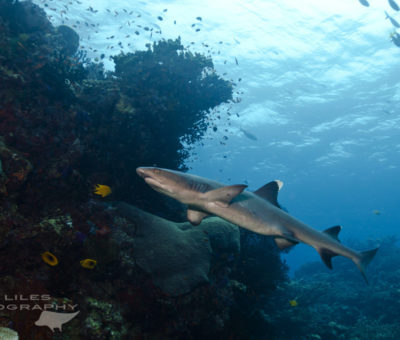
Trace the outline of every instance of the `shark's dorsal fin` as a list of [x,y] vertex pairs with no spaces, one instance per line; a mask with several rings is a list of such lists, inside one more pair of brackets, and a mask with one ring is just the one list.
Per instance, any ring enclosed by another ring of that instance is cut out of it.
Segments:
[[190,209],[188,209],[187,212],[187,217],[189,221],[191,224],[196,226],[200,224],[203,219],[208,216],[208,214],[202,211]]
[[230,185],[232,186],[227,186],[206,192],[206,193],[203,194],[207,201],[213,202],[223,207],[228,207],[231,201],[237,196],[242,193],[242,192],[246,187],[247,189],[247,185]]
[[322,260],[329,269],[332,269],[332,263],[331,261],[332,257],[340,255],[336,253],[335,253],[328,249],[322,249],[324,248],[318,250],[318,251],[320,255]]
[[330,236],[337,241],[340,242],[339,238],[338,240],[338,235],[342,228],[341,226],[334,226],[332,227],[327,229],[323,231],[326,234]]
[[275,180],[273,181],[268,183],[254,192],[256,195],[267,200],[274,205],[280,208],[281,208],[277,200],[278,193],[281,188],[282,188],[283,184],[283,182],[279,180]]

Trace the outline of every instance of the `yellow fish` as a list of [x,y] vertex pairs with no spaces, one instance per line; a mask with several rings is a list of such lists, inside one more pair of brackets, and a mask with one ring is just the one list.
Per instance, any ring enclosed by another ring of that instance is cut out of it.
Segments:
[[378,210],[373,210],[372,212],[376,215],[380,215],[382,213]]
[[58,265],[58,261],[57,257],[50,252],[48,251],[47,251],[41,254],[41,256],[43,261],[47,264],[51,266],[55,266]]
[[289,303],[292,307],[294,307],[298,306],[298,302],[295,300],[290,300]]
[[97,261],[92,259],[85,259],[80,261],[80,265],[84,268],[89,269],[94,269],[97,264]]
[[94,193],[103,197],[105,197],[111,194],[112,192],[111,188],[109,186],[100,184],[97,184],[95,188]]

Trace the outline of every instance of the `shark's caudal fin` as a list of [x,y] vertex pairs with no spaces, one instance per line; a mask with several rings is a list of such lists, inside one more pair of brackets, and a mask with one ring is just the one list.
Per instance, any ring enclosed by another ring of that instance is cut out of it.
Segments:
[[372,260],[374,257],[379,248],[378,246],[377,248],[365,251],[359,253],[359,257],[352,261],[356,264],[360,271],[363,277],[368,285],[368,281],[365,274],[365,269]]
[[[365,274],[365,269],[372,260],[374,257],[379,247],[374,249],[361,252],[359,252],[359,254],[358,258],[354,259],[353,260],[353,261],[357,266],[361,273],[366,283],[368,284],[368,282],[367,278]],[[321,249],[318,251],[321,257],[321,258],[325,264],[329,269],[332,269],[332,264],[331,260],[333,256],[334,257],[340,255],[327,249]]]
[[[355,259],[353,261],[359,269],[363,277],[367,284],[369,284],[365,274],[365,269],[370,262],[371,262],[375,255],[379,247],[374,249],[361,252],[358,253],[359,256]],[[332,269],[332,257],[340,255],[328,249],[322,248],[318,250],[322,260],[329,269]],[[324,233],[328,235],[333,239],[339,242],[338,235],[341,229],[341,226],[335,226],[324,230]]]

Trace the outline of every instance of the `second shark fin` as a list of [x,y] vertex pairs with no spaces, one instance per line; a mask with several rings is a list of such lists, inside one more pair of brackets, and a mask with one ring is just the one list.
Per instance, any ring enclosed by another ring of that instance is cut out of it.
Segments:
[[274,240],[279,249],[283,250],[290,247],[295,245],[299,243],[300,242],[299,240],[295,238],[293,234],[287,231],[282,231],[281,236],[274,237]]
[[[329,249],[321,248],[322,249],[317,249],[319,254],[320,254],[322,260],[329,269],[332,269],[332,257],[338,256],[338,254],[333,252]],[[332,227],[327,229],[322,232],[328,235],[333,239],[339,242],[338,235],[341,230],[342,226],[334,226]]]
[[338,235],[342,228],[341,226],[334,226],[332,227],[327,229],[323,231],[323,232],[331,237],[337,241],[340,242],[339,238],[338,240]]
[[247,188],[247,185],[233,185],[229,186],[226,186],[213,190],[204,193],[204,197],[209,201],[214,202],[218,205],[224,207],[228,207],[231,202],[234,198],[242,193],[245,188]]
[[332,257],[340,255],[327,249],[321,248],[323,249],[319,249],[318,252],[320,255],[322,260],[329,269],[332,269],[332,260],[331,262]]
[[191,224],[196,226],[200,224],[203,219],[208,216],[208,214],[202,211],[195,210],[191,209],[188,209],[187,212],[187,217],[189,221]]
[[281,188],[282,188],[283,184],[283,182],[279,180],[275,180],[275,181],[270,182],[265,185],[254,192],[256,195],[267,200],[271,203],[279,208],[281,208],[277,200],[278,193]]
[[300,242],[289,239],[281,237],[275,237],[274,240],[279,249],[283,250],[293,246],[299,243]]

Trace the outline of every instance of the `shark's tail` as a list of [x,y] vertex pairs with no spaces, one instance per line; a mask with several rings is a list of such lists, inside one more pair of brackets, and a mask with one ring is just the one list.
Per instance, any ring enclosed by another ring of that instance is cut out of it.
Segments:
[[372,260],[374,257],[379,248],[378,246],[377,248],[365,251],[359,253],[359,257],[357,258],[352,261],[356,264],[362,275],[368,285],[368,281],[365,274],[365,269]]

